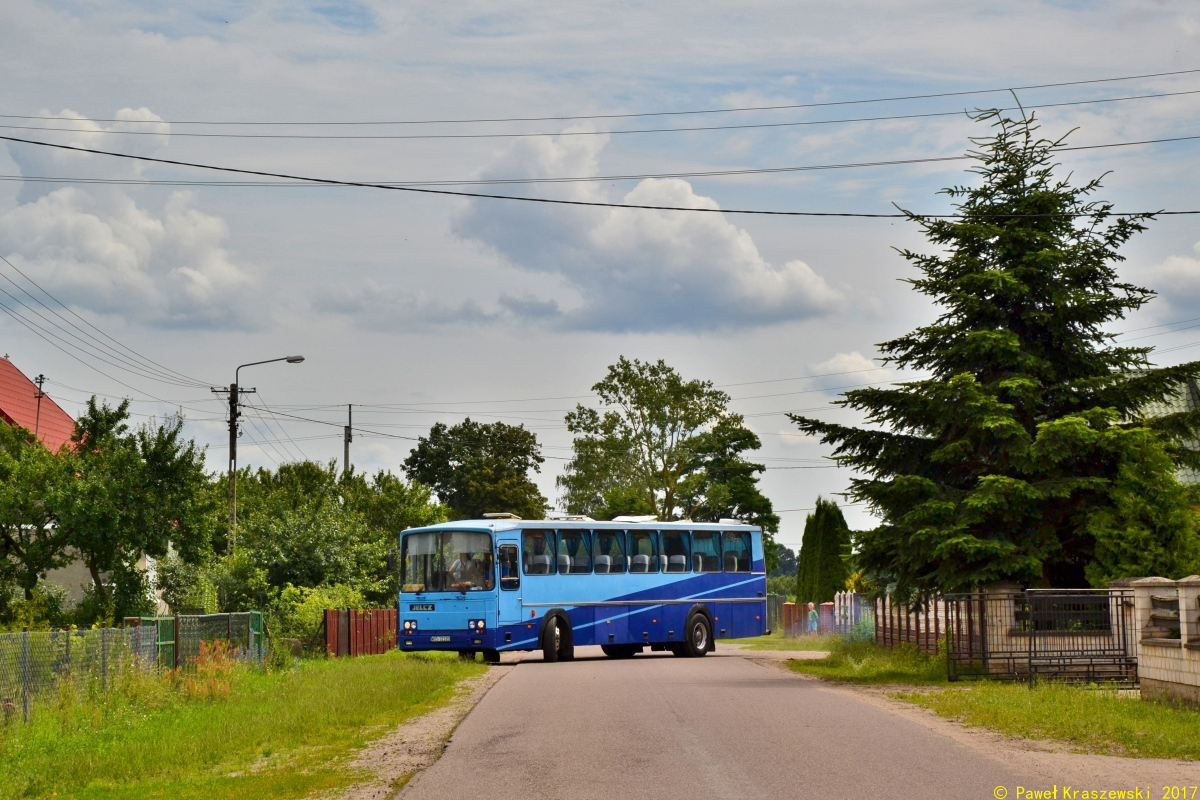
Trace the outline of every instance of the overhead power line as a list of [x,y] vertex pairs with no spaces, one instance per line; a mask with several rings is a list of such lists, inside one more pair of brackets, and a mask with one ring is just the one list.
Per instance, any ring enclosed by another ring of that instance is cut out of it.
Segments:
[[[233,125],[256,126],[296,126],[303,125],[340,126],[458,124],[619,119],[716,114],[831,107],[954,97],[1120,82],[1200,73],[1200,68],[1126,76],[973,90],[907,95],[851,100],[716,108],[712,109],[575,115],[517,117],[468,118],[374,121],[312,121],[293,122],[274,121],[136,120],[91,118],[93,122],[159,124],[229,126]],[[28,115],[0,115],[2,119],[60,119],[60,117]]]
[[[71,127],[0,124],[0,129],[40,131],[127,136],[166,136],[196,138],[296,140],[436,140],[552,137],[588,137],[601,136],[782,128],[963,116],[964,110],[835,119],[677,127],[597,130],[593,131],[554,131],[463,133],[377,134],[244,133],[117,130]],[[1029,105],[1022,107],[1027,110],[1089,105],[1200,94],[1200,90],[1181,91],[1098,99]],[[1016,107],[995,108],[997,112],[1017,111]],[[92,121],[54,118],[66,123]]]
[[[441,195],[481,199],[506,200],[567,206],[774,216],[841,218],[908,218],[904,213],[819,212],[811,211],[783,211],[650,205],[504,195],[332,179],[246,169],[128,154],[0,135],[0,140],[43,147],[108,156],[118,158],[214,171],[309,182],[328,185],[391,190],[411,193]],[[1056,152],[1075,151],[1198,140],[1200,135],[1185,136],[1129,142],[1055,148]],[[969,160],[974,157],[968,155],[840,165],[836,168]],[[1183,215],[1198,215],[1200,210],[1113,212],[1110,216]],[[962,216],[956,214],[918,214],[925,219],[954,219]],[[779,172],[821,168],[821,167],[755,170],[759,172]],[[997,215],[1006,217],[1065,216],[1061,214]],[[1092,216],[1086,212],[1069,216]]]
[[83,346],[83,352],[92,354],[99,352],[116,359],[124,365],[115,364],[100,355],[100,360],[137,375],[157,381],[176,385],[200,387],[207,384],[149,359],[111,336],[87,320],[61,301],[5,257],[0,256],[0,260],[43,295],[72,317],[97,334],[100,338],[86,330],[1,271],[0,276],[55,319],[49,318],[17,297],[0,288],[0,292],[57,330],[76,341],[79,345],[72,345],[53,333],[49,334],[71,347]]

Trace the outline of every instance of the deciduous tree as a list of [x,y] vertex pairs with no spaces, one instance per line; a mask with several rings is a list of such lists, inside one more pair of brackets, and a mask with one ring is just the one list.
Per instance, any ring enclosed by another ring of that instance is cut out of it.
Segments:
[[60,486],[70,475],[64,458],[48,452],[28,430],[0,423],[0,622],[7,612],[6,606],[15,586],[27,602],[33,599],[33,591],[47,571],[63,566],[70,561],[67,534],[57,525],[53,499]]
[[135,566],[143,555],[162,559],[171,547],[185,560],[197,560],[208,550],[217,509],[213,508],[204,470],[204,454],[193,441],[183,439],[181,417],[171,416],[163,424],[148,424],[136,430],[130,430],[127,399],[114,408],[92,398],[78,421],[72,449],[62,451],[73,478],[60,483],[55,502],[58,525],[91,574],[97,606],[118,616],[147,610],[148,594],[144,573]]
[[488,512],[510,512],[527,519],[541,519],[548,503],[528,475],[530,471],[538,472],[543,461],[536,435],[521,426],[513,426],[500,422],[483,424],[467,419],[451,428],[442,423],[435,424],[427,437],[422,437],[403,464],[406,476],[432,488],[441,502],[448,506],[458,518],[477,518]]
[[566,416],[567,428],[574,434],[573,457],[558,482],[567,511],[605,519],[620,514],[653,514],[666,521],[682,516],[702,521],[734,518],[762,526],[766,535],[768,569],[773,567],[777,558],[771,538],[779,523],[768,499],[757,488],[758,475],[765,467],[745,460],[742,453],[761,447],[758,437],[744,426],[742,417],[728,410],[729,396],[706,381],[684,379],[662,360],[653,363],[621,357],[592,388],[606,408],[601,411],[580,405]]

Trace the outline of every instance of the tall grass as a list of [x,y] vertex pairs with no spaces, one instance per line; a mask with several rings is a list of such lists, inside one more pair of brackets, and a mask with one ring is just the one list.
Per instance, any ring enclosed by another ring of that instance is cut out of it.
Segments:
[[970,726],[986,727],[1009,735],[1064,742],[1082,751],[1113,755],[1200,760],[1200,711],[1172,706],[1162,702],[1144,701],[1132,694],[1044,681],[1033,686],[982,682],[971,686],[921,693],[898,693],[894,696]]
[[947,683],[946,660],[944,654],[929,656],[911,645],[903,644],[890,650],[868,641],[852,641],[835,638],[830,644],[828,657],[817,660],[793,660],[788,663],[792,670],[832,680],[866,684],[896,684],[917,685]]
[[486,669],[453,656],[394,654],[362,658],[306,662],[295,672],[266,674],[237,667],[228,672],[231,691],[189,688],[183,680],[128,671],[106,692],[95,692],[88,686],[64,682],[57,697],[39,704],[29,725],[13,724],[0,730],[0,798],[74,797],[85,798],[173,798],[297,797],[353,782],[357,777],[346,765],[346,755],[393,726],[448,698],[456,681]]

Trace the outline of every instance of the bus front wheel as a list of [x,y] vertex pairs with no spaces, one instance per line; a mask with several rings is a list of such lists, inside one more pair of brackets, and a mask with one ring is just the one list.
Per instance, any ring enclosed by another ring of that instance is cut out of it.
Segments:
[[558,618],[554,616],[546,625],[543,634],[542,646],[543,660],[549,663],[553,663],[558,661],[561,648],[562,634]]
[[684,645],[686,655],[690,657],[703,657],[708,651],[711,639],[711,626],[706,616],[700,613],[693,613],[688,620],[686,628],[687,633]]
[[569,623],[556,614],[547,622],[542,643],[543,660],[549,662],[566,661],[572,661],[574,656],[573,637]]

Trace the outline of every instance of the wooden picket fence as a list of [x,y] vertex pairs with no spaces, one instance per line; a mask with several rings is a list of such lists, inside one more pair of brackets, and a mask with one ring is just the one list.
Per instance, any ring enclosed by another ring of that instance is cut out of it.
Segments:
[[891,650],[901,643],[911,644],[927,654],[936,655],[947,626],[947,603],[941,598],[930,599],[911,606],[895,603],[889,595],[876,599],[875,618],[875,642]]
[[339,657],[353,657],[364,655],[381,654],[396,648],[398,635],[398,609],[326,609],[325,614],[325,632],[326,650],[329,655]]

